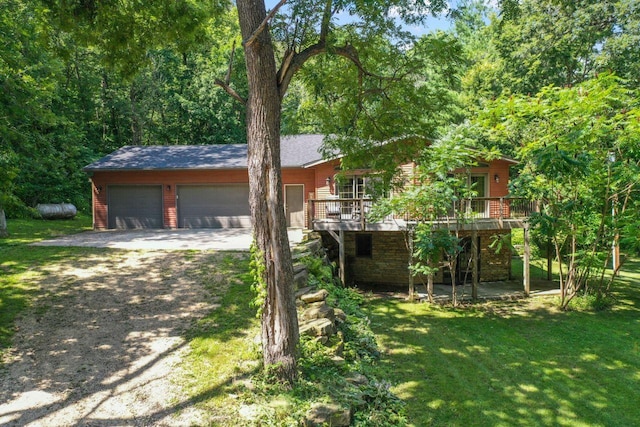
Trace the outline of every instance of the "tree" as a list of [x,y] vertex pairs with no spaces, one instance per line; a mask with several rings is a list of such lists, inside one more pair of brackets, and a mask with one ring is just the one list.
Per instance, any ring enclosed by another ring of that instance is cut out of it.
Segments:
[[[249,90],[247,101],[247,134],[250,182],[250,200],[256,240],[265,267],[265,281],[267,290],[262,319],[263,356],[266,365],[275,368],[277,377],[291,383],[296,376],[295,348],[298,334],[292,282],[292,267],[284,218],[279,153],[282,100],[295,74],[312,59],[322,54],[332,54],[347,60],[356,68],[358,88],[364,87],[363,82],[368,78],[388,82],[392,80],[368,72],[359,53],[358,43],[372,42],[387,33],[400,35],[400,30],[394,25],[392,15],[396,13],[405,20],[419,22],[424,18],[424,13],[440,9],[444,6],[443,2],[431,2],[430,7],[413,2],[335,3],[331,1],[295,1],[288,4],[288,10],[273,22],[273,31],[284,50],[278,69],[276,65],[276,50],[269,32],[270,22],[275,13],[286,1],[282,0],[268,16],[263,0],[238,0],[237,4],[246,62]],[[345,25],[345,32],[335,31],[334,14],[347,10],[355,19],[354,23]],[[385,96],[379,91],[378,102],[384,102]],[[395,60],[402,61],[403,57],[399,55]]]
[[[132,17],[97,9],[97,5],[65,3],[58,8],[57,3],[34,0],[0,0],[3,14],[0,18],[0,32],[3,42],[0,49],[0,141],[12,156],[15,169],[11,187],[4,187],[4,210],[8,218],[35,215],[33,208],[37,203],[70,202],[85,211],[89,209],[88,185],[83,166],[126,144],[236,143],[245,140],[244,107],[214,89],[214,77],[226,71],[227,63],[225,56],[239,34],[236,12],[221,7],[196,5],[193,12],[173,3],[152,10],[138,11],[140,5],[126,4],[124,8],[140,16]],[[146,35],[150,38],[137,44],[140,28],[133,30],[131,19],[151,18],[154,13],[160,14],[154,21],[173,25],[177,36],[168,41],[161,39],[174,31],[163,27]],[[241,59],[233,69],[234,84],[243,91],[247,86]],[[132,31],[133,42],[119,32],[123,28]],[[126,52],[119,64],[115,64],[116,52]],[[127,45],[110,51],[117,41]],[[206,19],[215,10],[221,14]],[[120,17],[128,22],[115,23]],[[187,12],[191,17],[175,15]],[[74,12],[72,19],[64,14]]]
[[496,47],[497,32],[495,26],[497,11],[491,8],[483,0],[466,0],[458,3],[458,7],[453,14],[454,23],[453,32],[463,46],[465,61],[463,70],[458,71],[462,74],[461,81],[462,96],[470,110],[469,118],[476,109],[481,108],[485,100],[494,98],[500,95],[503,90],[504,81],[503,77],[505,66]]
[[237,2],[240,25],[244,42],[249,94],[247,101],[247,133],[250,200],[254,231],[254,238],[259,249],[265,269],[266,298],[262,309],[262,346],[265,366],[273,368],[277,378],[291,382],[297,377],[296,359],[298,338],[297,316],[294,298],[293,273],[285,220],[282,208],[283,204],[282,183],[280,171],[280,130],[281,96],[276,70],[274,51],[269,32],[260,27],[267,24],[264,2],[242,0]]
[[551,237],[559,264],[562,300],[560,305],[565,309],[573,297],[584,291],[603,296],[607,294],[616,272],[606,280],[606,269],[610,259],[612,243],[623,233],[640,227],[640,217],[633,207],[637,202],[640,171],[640,112],[636,93],[624,87],[618,78],[610,74],[603,74],[572,88],[545,87],[535,97],[515,96],[498,99],[482,118],[496,139],[516,139],[521,141],[516,154],[523,164],[520,176],[513,182],[513,193],[542,201],[541,213],[531,218],[532,225],[543,235]]
[[0,238],[9,236],[4,206],[11,197],[11,189],[15,175],[15,167],[13,164],[13,154],[6,148],[0,148]]

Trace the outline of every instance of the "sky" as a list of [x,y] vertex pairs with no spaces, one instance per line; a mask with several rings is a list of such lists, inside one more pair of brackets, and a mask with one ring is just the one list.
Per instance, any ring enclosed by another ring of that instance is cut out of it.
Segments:
[[[452,27],[452,22],[444,16],[447,13],[443,13],[443,17],[428,17],[425,25],[413,26],[403,25],[404,29],[410,32],[416,36],[420,36],[438,30],[446,30]],[[336,15],[337,21],[340,23],[348,23],[354,19],[346,12],[343,12]],[[265,0],[265,4],[268,12],[270,10],[277,4],[279,0]],[[449,3],[454,5],[458,2],[454,0]],[[282,7],[286,7],[286,5]]]

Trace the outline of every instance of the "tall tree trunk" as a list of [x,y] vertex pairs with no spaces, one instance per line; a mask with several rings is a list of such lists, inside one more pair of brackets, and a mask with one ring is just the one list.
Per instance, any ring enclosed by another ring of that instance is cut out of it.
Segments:
[[[293,284],[293,272],[285,219],[280,160],[280,125],[281,105],[274,53],[268,29],[264,28],[255,40],[244,46],[249,90],[247,105],[247,131],[250,202],[256,243],[262,254],[265,267],[267,294],[262,316],[262,347],[265,367],[273,369],[278,378],[290,383],[294,381],[297,375],[296,357],[299,334]],[[249,39],[266,17],[265,3],[260,0],[238,0],[237,5],[243,40]]]
[[6,217],[4,209],[0,205],[0,238],[9,236],[8,235],[8,231],[7,226]]

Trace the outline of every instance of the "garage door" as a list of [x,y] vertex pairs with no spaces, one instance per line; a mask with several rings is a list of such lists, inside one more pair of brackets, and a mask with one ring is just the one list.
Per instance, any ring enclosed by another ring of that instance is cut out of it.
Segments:
[[182,228],[247,228],[251,226],[251,222],[249,202],[249,188],[247,184],[227,184],[225,185],[184,185],[178,186],[178,226]]
[[162,186],[156,185],[114,185],[108,187],[108,228],[114,229],[163,228],[162,197]]

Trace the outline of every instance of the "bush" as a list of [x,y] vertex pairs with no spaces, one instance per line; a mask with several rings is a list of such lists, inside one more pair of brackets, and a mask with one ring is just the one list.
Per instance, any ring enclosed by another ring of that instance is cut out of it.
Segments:
[[4,206],[5,212],[7,219],[40,219],[40,215],[35,208],[28,207],[17,198],[10,198]]
[[573,298],[570,302],[568,308],[572,310],[581,311],[596,311],[594,312],[609,310],[615,305],[616,301],[612,294],[598,291],[587,291]]

